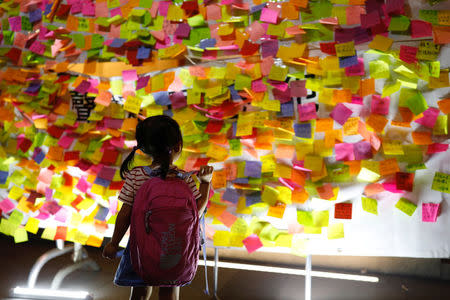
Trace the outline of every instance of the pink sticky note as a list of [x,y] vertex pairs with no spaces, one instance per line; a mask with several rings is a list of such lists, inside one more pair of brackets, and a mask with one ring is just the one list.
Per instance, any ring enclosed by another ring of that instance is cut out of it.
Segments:
[[54,172],[46,168],[40,170],[40,173],[37,179],[42,182],[48,184],[50,184],[52,180],[52,175],[53,177]]
[[53,190],[51,188],[47,187],[46,186],[45,193],[45,197],[47,201],[51,201],[52,200]]
[[401,45],[400,48],[399,58],[407,63],[416,63],[417,61],[417,56],[418,48],[416,47]]
[[434,143],[429,145],[428,144],[427,153],[427,154],[431,154],[440,152],[444,152],[448,150],[449,146],[449,144]]
[[6,198],[2,201],[0,201],[0,208],[4,213],[8,213],[13,210],[16,206],[10,199]]
[[436,222],[439,210],[440,203],[422,203],[422,221],[425,222]]
[[95,16],[98,17],[109,17],[109,10],[107,6],[107,2],[100,2],[96,1],[95,6],[96,4],[95,12]]
[[277,22],[279,11],[277,11],[267,8],[263,8],[261,13],[260,20],[264,22],[275,24],[277,23]]
[[253,41],[257,41],[261,39],[264,35],[266,31],[266,29],[258,22],[253,22],[248,28],[248,30],[250,34],[250,39]]
[[260,80],[256,80],[252,81],[252,90],[256,92],[265,92],[267,90],[267,86],[263,83],[262,79],[258,79]]
[[95,3],[89,2],[84,2],[83,5],[82,10],[82,14],[85,16],[95,16],[96,12],[96,10]]
[[361,6],[347,6],[346,11],[346,25],[355,25],[360,24],[360,18],[361,14],[365,12],[364,8]]
[[337,143],[339,144],[335,144],[335,148],[336,160],[339,161],[344,161],[355,160],[354,149],[354,148],[352,143]]
[[12,17],[8,18],[8,19],[10,26],[11,30],[15,32],[21,31],[22,27],[21,26],[21,17],[19,16],[14,16],[16,17]]
[[62,207],[54,216],[55,220],[60,222],[65,223],[67,219],[68,215],[68,212],[66,208]]
[[167,16],[167,14],[169,6],[172,3],[169,1],[161,1],[160,0],[158,9],[159,15],[163,16]]
[[338,103],[330,114],[330,117],[334,119],[335,121],[341,125],[343,125],[346,121],[352,114],[353,113],[351,109],[347,108],[343,103]]
[[432,27],[431,23],[419,20],[412,20],[411,23],[411,37],[413,38],[417,38],[428,37],[432,36]]
[[346,77],[347,76],[363,76],[365,75],[364,66],[364,62],[363,58],[358,58],[358,64],[348,67],[345,68]]
[[372,148],[371,150],[372,146],[371,143],[366,141],[359,141],[361,142],[354,143],[353,146],[355,158],[357,160],[369,159],[373,157]]
[[256,234],[253,234],[249,236],[242,241],[248,252],[249,253],[251,253],[262,247],[263,245],[260,239]]
[[216,4],[211,4],[206,7],[207,9],[207,20],[220,20],[222,17],[221,10],[221,6],[220,6]]
[[431,107],[429,108],[423,112],[423,117],[419,119],[418,119],[414,121],[424,126],[429,128],[433,128],[436,122],[438,116],[440,112],[440,110],[434,107]]
[[316,109],[316,104],[313,102],[309,102],[311,103],[303,104],[298,106],[299,118],[300,121],[306,121],[310,120],[315,119],[317,118]]
[[31,51],[40,55],[42,55],[45,51],[45,45],[40,42],[36,40],[30,47],[30,49]]
[[187,106],[187,101],[186,97],[183,92],[177,92],[171,95],[170,96],[170,100],[172,104],[172,108],[175,109],[182,108]]
[[110,211],[111,215],[115,215],[117,211],[117,206],[118,202],[116,197],[110,197],[109,202],[109,213]]
[[65,136],[64,136],[58,141],[58,145],[65,149],[71,148],[70,147],[72,143],[73,143],[74,139],[73,137]]
[[371,110],[371,112],[375,114],[388,115],[389,112],[390,98],[391,97],[387,97],[381,98],[380,95],[372,95]]
[[295,80],[297,81],[292,81],[288,84],[290,84],[291,92],[291,97],[306,97],[307,95],[307,89],[305,88],[306,80]]
[[136,81],[138,78],[137,73],[138,72],[134,69],[130,70],[126,70],[122,71],[122,76],[124,81]]
[[78,182],[76,186],[77,189],[84,193],[86,193],[86,192],[89,187],[89,183],[84,179],[86,178],[81,177]]

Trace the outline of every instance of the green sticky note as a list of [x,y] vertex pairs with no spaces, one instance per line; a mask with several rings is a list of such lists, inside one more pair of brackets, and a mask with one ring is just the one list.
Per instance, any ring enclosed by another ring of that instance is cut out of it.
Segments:
[[73,33],[72,38],[77,48],[82,49],[85,47],[85,38],[83,34],[74,34]]
[[423,96],[420,92],[416,92],[416,94],[411,97],[407,99],[406,103],[408,107],[413,113],[414,115],[418,115],[428,109],[428,105],[425,98]]
[[244,90],[244,88],[251,89],[251,85],[252,81],[251,77],[246,75],[240,74],[239,73],[236,77],[235,84],[235,89],[238,90]]
[[312,215],[313,217],[313,221],[314,227],[327,227],[329,223],[329,211],[327,210],[323,210],[325,211],[313,211]]
[[[108,0],[107,3],[107,5],[109,9],[119,7],[120,5],[120,0]],[[149,2],[151,2],[150,0]]]
[[440,61],[432,61],[434,62],[430,62],[430,69],[429,67],[430,72],[430,76],[437,78],[441,77],[440,76]]
[[438,11],[436,10],[419,10],[419,18],[424,21],[429,22],[433,24],[437,24],[438,22]]
[[201,40],[210,38],[211,33],[209,27],[196,27],[191,29],[190,34],[188,39],[183,39],[183,44],[189,46],[196,46]]
[[402,87],[402,83],[398,78],[394,84],[385,85],[383,88],[382,95],[383,98],[389,96],[394,93],[401,89],[401,85]]
[[153,0],[139,0],[139,7],[146,8],[151,8],[152,6]]
[[9,218],[9,222],[15,225],[20,225],[23,219],[23,213],[19,211],[16,208],[11,214]]
[[447,135],[448,133],[448,116],[446,115],[441,115],[439,116],[438,116],[434,127],[433,130],[433,135]]
[[275,241],[275,240],[278,236],[280,233],[281,232],[270,224],[266,224],[260,232],[259,235],[260,237],[271,241]]
[[373,214],[378,215],[377,208],[378,203],[376,199],[369,198],[365,197],[362,197],[362,208],[366,211]]
[[442,172],[436,172],[434,178],[433,177],[432,189],[438,191],[446,193],[450,193],[450,174],[440,173]]
[[88,19],[84,18],[78,18],[78,31],[87,31],[85,32],[89,31],[89,23]]
[[382,60],[375,60],[377,61],[373,61],[369,62],[369,66],[370,76],[375,79],[388,78],[390,77],[389,64],[386,62]]
[[91,49],[98,49],[103,48],[104,37],[101,35],[97,34],[93,34],[92,36]]
[[6,219],[2,218],[0,221],[0,233],[11,236],[14,235],[15,230],[17,229],[18,225],[13,224],[13,223]]
[[15,243],[19,243],[28,241],[28,235],[26,230],[24,229],[26,228],[17,228],[14,233],[14,237]]
[[415,211],[417,207],[417,205],[411,202],[407,199],[402,197],[402,198],[398,199],[400,200],[396,203],[395,207],[397,208],[406,214],[410,216],[412,216]]
[[314,225],[313,220],[313,216],[312,212],[298,210],[297,213],[297,220],[299,224],[306,226],[312,226]]
[[238,156],[242,155],[242,148],[241,143],[239,139],[231,139],[229,140],[230,150],[230,156]]
[[199,15],[196,15],[187,19],[189,26],[194,27],[199,27],[205,25],[205,21],[202,15],[201,14],[197,14]]
[[411,164],[407,165],[406,170],[407,172],[411,173],[416,171],[417,170],[426,169],[426,167],[424,163],[414,163],[416,164]]
[[390,24],[388,28],[389,31],[407,31],[410,25],[410,19],[407,17],[403,15],[399,15],[401,16],[396,16],[391,18],[391,20]]

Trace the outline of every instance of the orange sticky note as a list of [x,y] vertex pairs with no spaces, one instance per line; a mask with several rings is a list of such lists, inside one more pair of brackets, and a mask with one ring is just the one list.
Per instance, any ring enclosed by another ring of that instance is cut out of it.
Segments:
[[222,169],[224,170],[214,171],[212,179],[212,185],[214,189],[217,189],[226,187],[226,169]]
[[352,176],[358,175],[359,171],[360,173],[361,165],[361,161],[357,160],[353,161],[346,161],[343,163],[349,166],[349,171]]
[[376,35],[372,41],[368,46],[373,49],[379,50],[384,52],[390,49],[391,46],[393,42],[393,40],[389,38],[382,35]]
[[278,159],[283,158],[292,159],[293,156],[295,152],[295,146],[291,145],[283,144],[278,144],[275,153],[275,157]]
[[438,102],[439,109],[445,114],[450,114],[450,98],[446,98],[439,101]]
[[294,191],[292,191],[292,202],[297,203],[305,203],[309,196],[308,192],[303,188],[298,188],[300,189],[294,189]]
[[383,115],[375,114],[371,114],[367,120],[366,121],[367,124],[377,132],[382,132],[388,121]]
[[379,172],[381,176],[390,175],[400,171],[397,159],[393,158],[394,159],[390,159],[384,160],[379,162]]
[[283,218],[284,212],[285,212],[286,204],[281,202],[277,202],[274,206],[270,206],[267,215],[272,217],[281,218],[279,219]]
[[364,192],[365,195],[370,197],[371,196],[375,194],[377,194],[381,192],[385,191],[382,184],[378,183],[371,183],[366,186]]
[[218,217],[219,216],[225,211],[227,206],[226,205],[222,205],[210,202],[208,209],[208,214],[210,214],[214,216],[214,217]]
[[429,145],[433,143],[433,142],[431,139],[431,132],[412,132],[412,134],[413,142],[417,145]]
[[368,79],[364,79],[360,81],[359,97],[360,96],[362,97],[373,94],[375,93],[375,80],[374,78],[370,78]]
[[329,131],[333,129],[333,119],[329,118],[324,118],[320,119],[317,119],[316,122],[316,131],[319,132],[325,132]]
[[226,226],[229,228],[231,228],[231,227],[237,219],[237,217],[229,212],[225,210],[224,210],[221,215],[220,215],[216,218]]
[[57,161],[62,161],[64,156],[64,150],[62,147],[56,146],[52,146],[48,148],[50,149],[49,150],[46,156],[49,159]]

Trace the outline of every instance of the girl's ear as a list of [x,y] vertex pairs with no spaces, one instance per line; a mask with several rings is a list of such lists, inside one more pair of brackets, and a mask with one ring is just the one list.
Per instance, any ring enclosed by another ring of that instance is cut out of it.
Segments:
[[181,144],[178,144],[174,149],[175,152],[177,153],[181,152]]

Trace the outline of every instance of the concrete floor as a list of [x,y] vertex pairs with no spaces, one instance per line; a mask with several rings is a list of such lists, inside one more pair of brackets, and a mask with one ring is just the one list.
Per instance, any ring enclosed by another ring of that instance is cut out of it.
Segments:
[[[450,299],[450,282],[442,279],[448,275],[448,265],[436,259],[385,258],[363,257],[339,257],[313,256],[313,270],[336,270],[349,273],[364,273],[379,276],[380,282],[376,283],[320,278],[312,277],[312,300],[324,299],[394,299]],[[226,269],[219,269],[218,295],[220,299],[244,299],[248,300],[277,299],[304,299],[304,277],[299,276]],[[25,286],[28,274],[35,260],[46,251],[56,247],[54,242],[36,239],[31,242],[15,245],[13,239],[0,235],[0,254],[3,259],[0,268],[0,299],[9,299],[9,290],[18,285]],[[88,247],[88,254],[101,266],[101,272],[77,271],[66,278],[62,284],[65,289],[86,290],[92,293],[95,299],[113,300],[128,299],[129,289],[114,286],[112,282],[113,275],[119,261],[112,262],[102,259],[100,249]],[[220,250],[220,259],[262,264],[273,264],[279,266],[303,267],[305,259],[292,255],[277,255],[257,252],[249,256],[245,251],[230,250]],[[204,285],[204,269],[200,266],[192,284],[181,289],[180,299],[212,299],[203,293]],[[54,274],[62,267],[71,263],[70,255],[65,255],[50,262],[46,265],[38,278],[37,287],[48,287]],[[213,272],[212,268],[208,268],[210,284],[212,289]],[[154,292],[151,299],[158,299]]]

